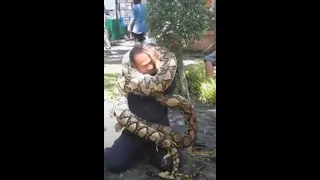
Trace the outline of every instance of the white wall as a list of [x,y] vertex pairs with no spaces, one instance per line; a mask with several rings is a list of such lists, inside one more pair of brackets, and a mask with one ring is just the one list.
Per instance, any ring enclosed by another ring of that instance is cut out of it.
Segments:
[[116,9],[115,6],[116,8],[115,1],[116,0],[104,0],[105,7],[107,10],[110,9],[115,10]]

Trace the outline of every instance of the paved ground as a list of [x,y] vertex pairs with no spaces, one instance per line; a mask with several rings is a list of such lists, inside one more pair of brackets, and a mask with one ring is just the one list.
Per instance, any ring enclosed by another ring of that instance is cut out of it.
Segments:
[[123,55],[130,50],[131,50],[134,45],[134,43],[133,41],[129,41],[119,40],[119,41],[111,43],[111,50],[104,50],[104,63],[113,64],[120,64],[122,59]]
[[106,102],[105,100],[104,111],[104,125],[106,132],[105,130],[104,137],[104,147],[109,147],[113,145],[114,140],[118,138],[120,134],[116,132],[114,126],[115,128],[116,120],[115,121],[114,117],[110,116],[110,113],[112,109],[112,102],[108,100]]
[[[196,109],[199,127],[198,133],[198,137],[200,141],[206,144],[208,148],[212,149],[216,149],[216,113],[215,108],[196,104]],[[149,165],[144,162],[139,162],[131,170],[121,174],[113,174],[105,172],[104,180],[138,180],[161,179],[156,177],[151,177],[145,173],[151,173],[155,174],[159,172],[158,170]],[[111,50],[105,54],[105,73],[120,73],[121,71],[119,64],[121,63],[122,56],[133,47],[133,42],[117,42],[117,46],[114,45]],[[116,120],[110,116],[110,112],[112,107],[112,102],[108,100],[107,101],[108,97],[105,97],[104,116],[104,122],[106,130],[104,134],[104,147],[110,147],[113,143],[116,138],[119,137],[120,133],[115,132],[114,127]],[[216,180],[216,163],[209,159],[201,159],[197,158],[184,154],[184,157],[188,163],[186,165],[182,170],[186,170],[187,172],[191,172],[195,167],[192,166],[206,165],[205,167],[201,172],[210,180]],[[184,122],[183,116],[178,111],[174,110],[170,110],[169,117],[171,126],[176,130],[183,133],[185,127]],[[188,64],[193,63],[195,59],[199,59],[199,56],[185,56],[184,60],[184,64]],[[199,179],[206,179],[200,176]]]

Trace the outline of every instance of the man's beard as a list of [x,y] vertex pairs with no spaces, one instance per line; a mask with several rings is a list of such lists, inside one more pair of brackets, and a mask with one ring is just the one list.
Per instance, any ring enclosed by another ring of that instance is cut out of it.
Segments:
[[149,72],[143,73],[144,74],[148,74],[152,76],[155,76],[157,74],[158,70],[158,69],[155,68]]
[[157,74],[158,70],[159,69],[154,68],[151,72],[150,75],[155,76]]

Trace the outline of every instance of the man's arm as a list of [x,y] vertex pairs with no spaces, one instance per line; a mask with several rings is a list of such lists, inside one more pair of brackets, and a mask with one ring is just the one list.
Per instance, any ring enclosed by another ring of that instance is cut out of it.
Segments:
[[128,32],[132,32],[133,29],[136,16],[136,12],[134,6],[133,7],[131,12],[131,16],[130,21],[128,25]]

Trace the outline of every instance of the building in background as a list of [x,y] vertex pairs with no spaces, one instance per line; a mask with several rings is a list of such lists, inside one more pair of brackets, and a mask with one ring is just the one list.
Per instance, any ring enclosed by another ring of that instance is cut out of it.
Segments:
[[104,0],[104,4],[106,9],[109,10],[115,10],[116,6],[116,1],[114,0]]
[[106,28],[110,33],[110,41],[124,38],[124,36],[126,33],[126,27],[129,23],[131,15],[132,7],[132,0],[104,0],[105,7],[107,11],[107,13]]
[[119,4],[120,17],[123,24],[123,25],[127,26],[129,23],[130,18],[132,9],[132,0],[118,0]]

